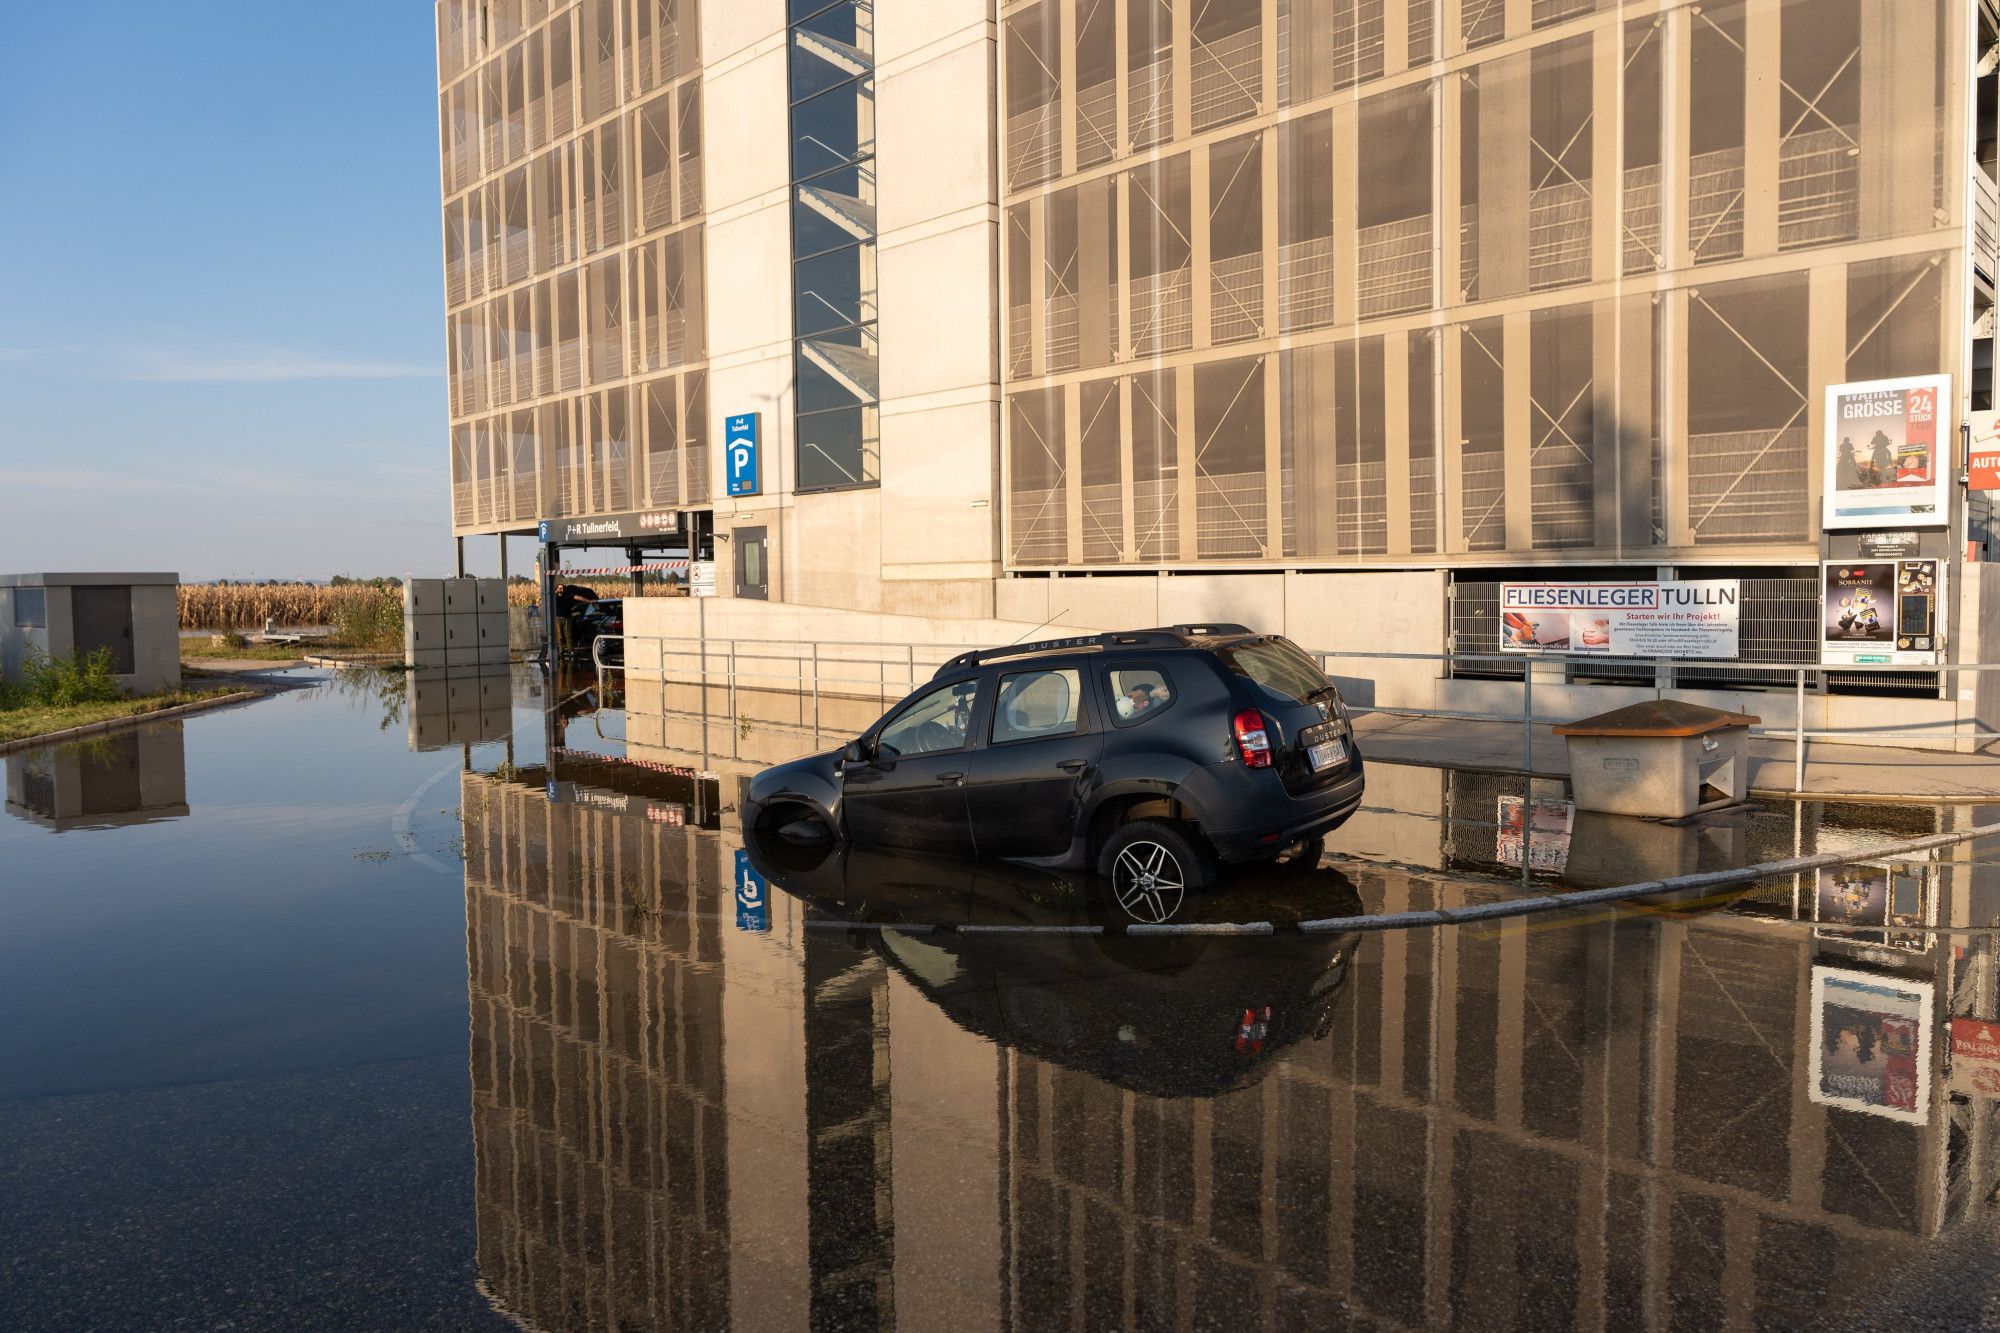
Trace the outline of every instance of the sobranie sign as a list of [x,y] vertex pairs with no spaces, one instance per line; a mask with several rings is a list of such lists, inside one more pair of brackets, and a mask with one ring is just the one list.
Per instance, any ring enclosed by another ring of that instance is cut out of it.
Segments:
[[1523,653],[1728,659],[1737,657],[1740,582],[1732,580],[1617,583],[1503,583],[1500,587],[1501,643],[1503,651]]
[[652,510],[630,513],[540,520],[538,527],[539,538],[543,543],[620,545],[645,539],[657,539],[679,536],[681,514],[674,510]]

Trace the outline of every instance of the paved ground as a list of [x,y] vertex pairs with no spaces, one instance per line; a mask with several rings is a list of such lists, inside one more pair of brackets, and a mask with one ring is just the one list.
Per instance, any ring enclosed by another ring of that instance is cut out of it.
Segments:
[[[1804,791],[1813,796],[1926,801],[2000,801],[2000,754],[1963,755],[1934,751],[1834,744],[1808,740]],[[1523,772],[1523,729],[1517,724],[1366,713],[1354,721],[1367,758],[1420,765],[1511,772]],[[1750,787],[1755,794],[1786,795],[1794,790],[1794,752],[1790,740],[1757,737],[1751,741]],[[1534,773],[1565,776],[1569,770],[1565,743],[1545,725],[1534,728]]]

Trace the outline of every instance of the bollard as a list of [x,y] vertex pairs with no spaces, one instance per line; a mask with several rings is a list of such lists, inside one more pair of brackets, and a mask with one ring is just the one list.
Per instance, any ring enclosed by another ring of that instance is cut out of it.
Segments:
[[1525,773],[1532,774],[1534,765],[1532,751],[1533,735],[1532,680],[1533,664],[1531,660],[1524,663],[1523,734],[1523,767]]
[[1803,793],[1804,763],[1804,734],[1803,721],[1805,670],[1802,666],[1795,671],[1795,771],[1794,794]]

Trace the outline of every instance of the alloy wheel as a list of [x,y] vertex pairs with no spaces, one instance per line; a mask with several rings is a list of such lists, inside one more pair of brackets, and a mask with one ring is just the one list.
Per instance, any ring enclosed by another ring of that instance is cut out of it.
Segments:
[[1178,858],[1171,849],[1158,842],[1143,840],[1130,843],[1120,851],[1113,865],[1113,887],[1120,906],[1136,919],[1150,923],[1165,922],[1177,913],[1183,901],[1186,876]]

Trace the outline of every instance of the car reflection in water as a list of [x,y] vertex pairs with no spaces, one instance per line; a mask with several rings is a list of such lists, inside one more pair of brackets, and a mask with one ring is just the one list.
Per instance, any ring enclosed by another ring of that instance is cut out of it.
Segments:
[[[1257,1066],[1293,1044],[1326,1036],[1360,935],[1304,934],[1282,928],[1300,919],[1359,914],[1363,904],[1352,880],[1332,869],[1258,868],[1232,875],[1223,890],[1187,897],[1161,911],[1156,904],[1119,904],[1106,881],[1085,873],[827,844],[802,844],[770,834],[745,839],[750,862],[771,884],[817,910],[809,925],[831,930],[850,922],[853,946],[874,951],[967,1032],[1152,1097],[1210,1097],[1242,1085]],[[1148,934],[1161,916],[1169,926],[1281,920],[1270,935]]]

